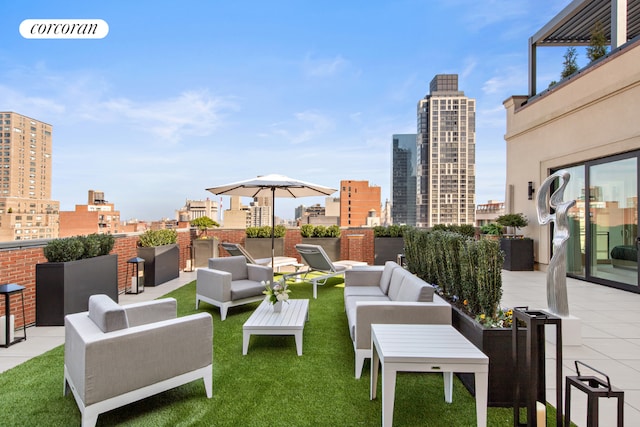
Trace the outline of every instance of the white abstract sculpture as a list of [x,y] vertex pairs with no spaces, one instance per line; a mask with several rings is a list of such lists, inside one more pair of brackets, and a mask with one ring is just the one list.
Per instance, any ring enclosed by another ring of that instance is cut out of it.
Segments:
[[[569,316],[569,312],[566,281],[566,255],[567,243],[570,236],[567,212],[577,202],[574,200],[563,202],[564,191],[570,179],[570,173],[564,170],[560,170],[549,176],[543,183],[539,190],[537,197],[537,212],[539,224],[544,225],[552,221],[555,223],[553,235],[553,254],[547,270],[547,300],[549,311],[559,316]],[[549,202],[547,205],[547,197],[552,183],[556,178],[560,178],[560,185],[549,198]],[[554,209],[556,213],[550,214],[550,208]]]

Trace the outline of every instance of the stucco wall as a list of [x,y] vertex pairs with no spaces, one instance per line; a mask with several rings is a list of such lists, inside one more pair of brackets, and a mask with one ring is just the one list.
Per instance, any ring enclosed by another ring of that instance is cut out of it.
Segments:
[[507,127],[505,136],[507,156],[506,207],[507,212],[523,212],[529,219],[529,226],[522,231],[527,236],[535,239],[534,257],[543,270],[550,259],[549,226],[540,227],[537,223],[535,198],[528,200],[527,186],[529,181],[533,181],[536,191],[552,169],[625,152],[640,149],[640,65],[640,40],[612,54],[607,58],[560,83],[547,92],[522,104],[528,98],[521,96],[512,96],[504,102],[507,118]]

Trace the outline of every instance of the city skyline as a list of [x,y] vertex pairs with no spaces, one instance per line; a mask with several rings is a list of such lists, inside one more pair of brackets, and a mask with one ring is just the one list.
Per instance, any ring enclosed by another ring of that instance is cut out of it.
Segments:
[[[373,1],[364,8],[356,4],[334,2],[319,4],[241,2],[217,4],[190,2],[175,10],[144,1],[131,4],[68,2],[59,5],[35,0],[28,9],[15,2],[5,5],[0,24],[0,110],[15,112],[53,125],[53,200],[59,200],[61,210],[71,210],[91,187],[103,190],[119,207],[123,217],[153,220],[173,215],[186,199],[201,200],[211,196],[204,188],[268,173],[279,173],[338,189],[340,180],[366,180],[381,187],[382,203],[390,197],[392,134],[415,133],[415,102],[429,92],[429,83],[435,74],[457,73],[466,95],[477,100],[477,180],[476,203],[504,198],[505,166],[505,112],[501,102],[511,95],[527,92],[527,52],[522,43],[570,1],[528,1],[518,2],[457,0],[445,2]],[[23,20],[36,18],[100,18],[109,24],[109,34],[102,40],[24,40],[17,29]],[[564,48],[549,48],[538,56],[538,87],[559,79]],[[322,203],[322,198],[279,200],[275,215],[291,219],[296,205]],[[229,209],[229,198],[223,198],[222,210]]]

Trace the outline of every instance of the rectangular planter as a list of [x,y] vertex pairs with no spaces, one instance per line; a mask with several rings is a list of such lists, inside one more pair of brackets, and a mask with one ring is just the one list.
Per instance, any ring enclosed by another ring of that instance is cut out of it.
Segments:
[[322,247],[326,253],[329,258],[333,261],[337,261],[341,260],[341,242],[340,238],[332,237],[318,237],[314,238],[302,238],[301,243],[305,244],[318,245]]
[[533,252],[533,239],[509,238],[500,238],[500,248],[505,254],[503,269],[511,271],[533,271],[534,267]]
[[51,262],[36,264],[36,326],[64,326],[64,315],[88,311],[88,300],[91,295],[98,294],[105,294],[118,303],[118,269],[117,260],[118,256],[114,254],[67,262]]
[[193,240],[193,246],[194,268],[204,267],[208,267],[208,259],[211,258],[218,257],[218,238],[210,238],[208,239],[199,239]]
[[[254,259],[265,258],[271,258],[272,254],[272,241],[270,237],[268,238],[245,238],[245,248]],[[275,256],[284,256],[284,238],[274,238],[274,244]]]
[[[485,328],[458,308],[452,305],[452,325],[489,358],[488,405],[494,407],[513,407],[513,400],[515,389],[515,379],[518,374],[524,390],[529,386],[526,371],[515,373],[515,362],[512,355],[512,328]],[[456,373],[458,377],[470,393],[475,396],[475,382],[474,375],[469,373]],[[526,330],[521,329],[518,337],[519,341],[518,346],[521,360],[525,360],[526,340]]]
[[384,265],[386,261],[397,261],[397,254],[404,254],[404,237],[376,237],[374,240],[374,265]]
[[172,244],[154,247],[137,247],[137,255],[145,260],[144,266],[145,286],[157,286],[168,281],[179,277],[179,248],[177,244]]

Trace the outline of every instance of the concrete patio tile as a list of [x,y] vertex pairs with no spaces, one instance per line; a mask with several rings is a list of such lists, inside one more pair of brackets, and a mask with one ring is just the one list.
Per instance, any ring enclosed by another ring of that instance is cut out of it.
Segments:
[[[630,342],[633,340],[615,339],[585,338],[583,341],[583,347],[587,347],[607,357],[614,359],[634,359],[640,355],[640,340],[636,340],[636,343]],[[584,359],[589,359],[589,357],[581,356]],[[599,359],[602,357],[593,357],[593,359]],[[580,356],[577,356],[580,360]]]
[[[609,325],[605,323],[591,323],[593,324],[586,323],[582,323],[581,328],[582,338],[614,338],[618,336],[606,331],[609,329],[607,328],[601,328],[601,324]],[[620,325],[617,323],[611,323],[610,325]]]
[[[611,323],[607,322],[603,322],[599,323],[590,325],[591,328],[600,330],[605,332],[615,337],[630,339],[637,338],[635,339],[640,339],[640,323],[625,323],[615,322]],[[584,327],[583,330],[583,337],[585,337],[584,332]]]

